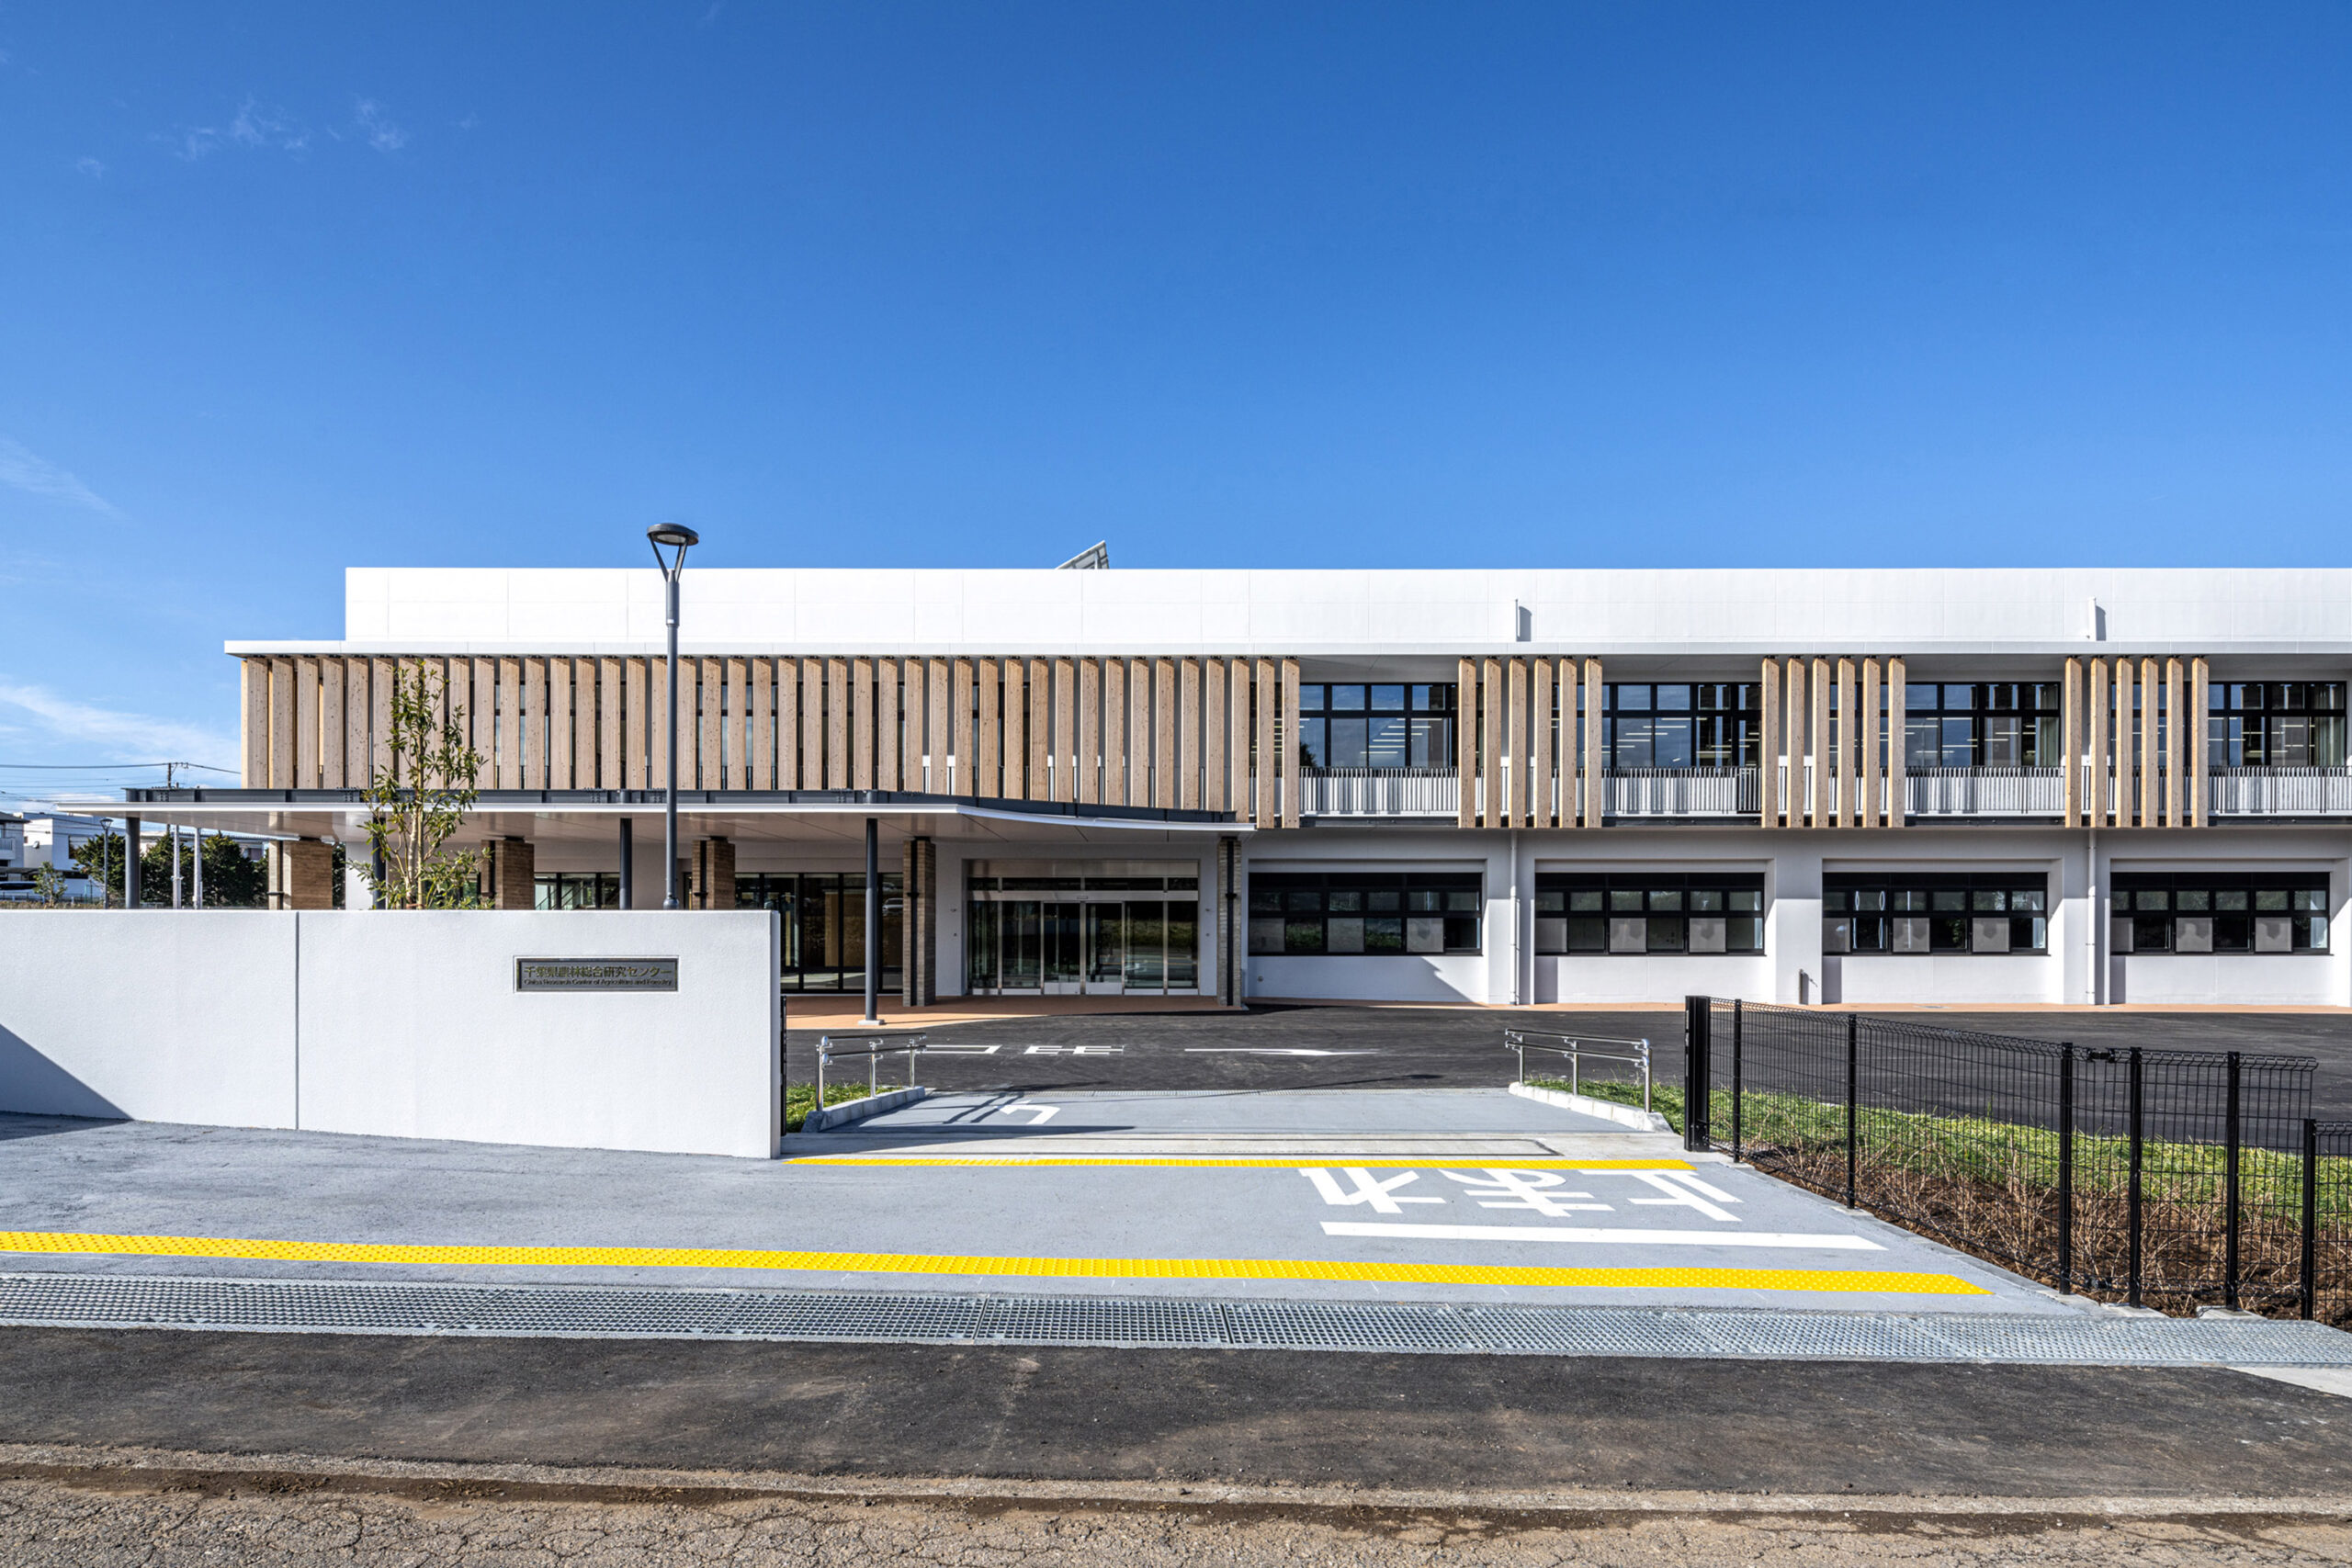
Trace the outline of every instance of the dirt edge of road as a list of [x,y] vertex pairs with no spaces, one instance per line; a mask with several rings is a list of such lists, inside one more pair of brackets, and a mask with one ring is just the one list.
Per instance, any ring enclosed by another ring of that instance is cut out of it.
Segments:
[[415,1462],[304,1456],[0,1444],[0,1482],[28,1482],[105,1495],[218,1497],[373,1496],[423,1504],[589,1505],[700,1508],[751,1503],[942,1508],[977,1517],[1016,1512],[1182,1514],[1227,1524],[1268,1519],[1403,1529],[1427,1521],[1433,1512],[1476,1515],[1487,1531],[1612,1529],[1656,1518],[1750,1520],[1838,1517],[1843,1529],[1862,1534],[1916,1530],[1925,1524],[1956,1535],[2019,1535],[2122,1523],[2192,1525],[2237,1536],[2292,1525],[2352,1525],[2352,1497],[1870,1495],[1585,1489],[1476,1492],[1130,1482],[1060,1482],[913,1477],[857,1480],[797,1474]]

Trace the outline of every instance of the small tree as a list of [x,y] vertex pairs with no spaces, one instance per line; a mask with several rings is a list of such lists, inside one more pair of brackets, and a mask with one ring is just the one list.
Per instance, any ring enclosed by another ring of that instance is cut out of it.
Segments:
[[375,895],[383,908],[429,909],[483,907],[480,851],[448,847],[476,794],[475,783],[483,759],[466,740],[463,707],[451,706],[443,714],[447,681],[435,671],[395,667],[390,704],[390,761],[373,779],[362,797],[371,811],[366,829],[374,855],[385,870]]
[[57,908],[63,903],[65,876],[52,864],[43,864],[34,868],[32,885],[42,908]]

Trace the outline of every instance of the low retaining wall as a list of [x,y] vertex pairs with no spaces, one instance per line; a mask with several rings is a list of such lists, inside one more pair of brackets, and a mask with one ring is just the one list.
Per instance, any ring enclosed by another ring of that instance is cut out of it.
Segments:
[[[0,1111],[472,1141],[772,1157],[782,1136],[778,918],[767,911],[671,912],[146,911],[13,911],[0,929]],[[524,991],[517,983],[518,958],[675,960],[675,990]]]

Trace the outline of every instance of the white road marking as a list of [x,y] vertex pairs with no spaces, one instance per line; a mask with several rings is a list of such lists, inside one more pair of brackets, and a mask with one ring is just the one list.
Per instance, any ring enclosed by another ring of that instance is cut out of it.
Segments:
[[1676,1182],[1691,1188],[1706,1196],[1724,1203],[1739,1203],[1742,1200],[1703,1181],[1693,1173],[1674,1171],[1661,1173]]
[[1024,1055],[1042,1055],[1057,1056],[1063,1055],[1081,1056],[1123,1054],[1124,1045],[1087,1045],[1067,1046],[1057,1044],[1028,1045],[1023,1052]]
[[1626,1227],[1573,1227],[1324,1221],[1321,1225],[1326,1235],[1443,1240],[1585,1243],[1609,1245],[1721,1247],[1865,1251],[1885,1250],[1878,1244],[1860,1235],[1781,1233],[1670,1231]]
[[1032,1125],[1041,1125],[1054,1117],[1061,1108],[1057,1106],[1038,1104],[1021,1104],[999,1109],[992,1113],[1005,1115],[1012,1115],[1023,1112],[1031,1113],[1035,1118]]
[[1727,1223],[1737,1223],[1737,1218],[1707,1200],[1665,1179],[1662,1174],[1645,1171],[1633,1171],[1624,1173],[1668,1195],[1657,1198],[1636,1198],[1630,1201],[1636,1206],[1680,1206],[1696,1210],[1711,1219]]
[[[1565,1177],[1557,1173],[1492,1168],[1478,1172],[1443,1171],[1448,1179],[1467,1187],[1480,1207],[1489,1209],[1526,1209],[1555,1219],[1575,1212],[1613,1212],[1611,1204],[1594,1201],[1592,1192],[1564,1190]],[[1587,1200],[1580,1202],[1566,1201],[1571,1199]]]
[[994,1055],[1001,1048],[995,1044],[941,1044],[927,1048],[933,1054]]
[[1185,1048],[1185,1054],[1241,1054],[1277,1056],[1322,1057],[1380,1054],[1377,1050],[1366,1049],[1264,1048],[1261,1047],[1225,1047],[1199,1048]]
[[1396,1196],[1397,1190],[1419,1179],[1417,1172],[1407,1171],[1385,1179],[1374,1177],[1367,1168],[1342,1168],[1355,1188],[1352,1192],[1343,1191],[1329,1171],[1312,1168],[1300,1172],[1315,1186],[1329,1206],[1351,1206],[1363,1202],[1379,1213],[1402,1213],[1401,1203],[1442,1204],[1445,1199],[1436,1196]]

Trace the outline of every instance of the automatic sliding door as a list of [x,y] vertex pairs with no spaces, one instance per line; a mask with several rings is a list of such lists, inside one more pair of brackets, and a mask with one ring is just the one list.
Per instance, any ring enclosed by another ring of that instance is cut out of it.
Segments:
[[1008,990],[1036,990],[1040,988],[1042,949],[1041,905],[1038,901],[1024,900],[1001,903],[1001,988]]
[[1088,932],[1089,966],[1087,972],[1087,987],[1097,992],[1114,992],[1124,987],[1126,946],[1124,905],[1097,903],[1085,906]]
[[1169,990],[1193,990],[1198,988],[1198,902],[1170,902],[1166,907],[1166,981]]
[[1041,905],[1042,987],[1048,991],[1075,991],[1081,988],[1084,975],[1081,944],[1083,934],[1082,904],[1056,902]]
[[1129,991],[1164,991],[1167,987],[1165,904],[1159,901],[1143,902],[1129,900],[1125,905],[1126,941],[1125,987]]

